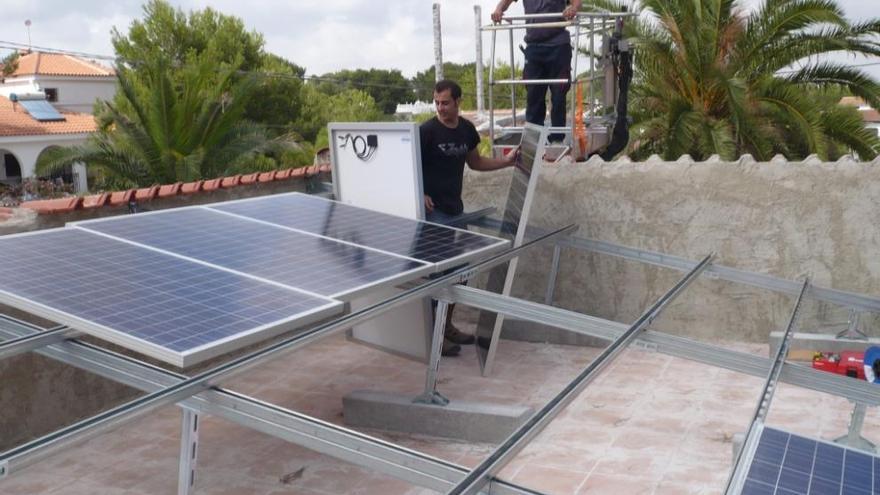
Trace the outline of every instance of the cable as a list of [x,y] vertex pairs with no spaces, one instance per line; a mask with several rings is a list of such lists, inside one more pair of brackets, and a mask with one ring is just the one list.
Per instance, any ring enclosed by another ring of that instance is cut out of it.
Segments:
[[378,140],[376,135],[367,135],[367,139],[360,135],[353,136],[350,133],[337,137],[342,143],[339,148],[345,149],[350,142],[352,146],[352,150],[361,161],[367,162],[371,160],[378,146]]

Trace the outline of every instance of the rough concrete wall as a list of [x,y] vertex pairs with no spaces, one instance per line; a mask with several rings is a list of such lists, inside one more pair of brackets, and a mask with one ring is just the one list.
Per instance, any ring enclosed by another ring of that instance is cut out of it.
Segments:
[[[643,163],[590,161],[586,163],[546,165],[541,175],[531,217],[531,225],[551,228],[573,223],[581,227],[576,235],[698,260],[713,251],[716,264],[795,280],[809,274],[815,285],[880,295],[880,228],[875,221],[880,203],[880,162],[858,163],[848,160],[828,164],[813,158],[791,164],[782,159],[757,164],[747,156],[736,162],[711,161],[696,163],[685,157],[677,162],[665,162],[655,159]],[[683,273],[611,257],[564,249],[554,304],[627,323],[635,319],[648,305],[672,286]],[[787,322],[793,299],[766,291],[704,277],[664,313],[654,327],[685,335],[716,339],[766,341],[766,334]],[[468,210],[492,205],[501,210],[510,175],[502,172],[489,174],[469,173],[466,180],[466,202]],[[523,259],[513,295],[542,302],[552,251],[544,249]],[[844,310],[814,304],[804,325],[820,327],[846,317]]]

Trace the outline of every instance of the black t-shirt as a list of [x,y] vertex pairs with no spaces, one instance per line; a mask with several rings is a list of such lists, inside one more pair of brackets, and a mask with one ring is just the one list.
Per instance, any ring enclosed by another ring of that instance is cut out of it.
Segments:
[[463,203],[461,198],[464,166],[467,153],[476,148],[481,139],[475,127],[470,121],[460,117],[458,126],[453,129],[445,127],[436,116],[420,126],[420,138],[424,192],[431,198],[436,208],[449,215],[457,215],[463,213]]

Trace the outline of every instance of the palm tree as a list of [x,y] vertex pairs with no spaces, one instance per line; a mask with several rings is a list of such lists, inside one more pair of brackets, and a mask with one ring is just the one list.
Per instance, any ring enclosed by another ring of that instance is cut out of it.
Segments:
[[275,147],[290,147],[294,145],[288,136],[269,141],[264,127],[243,119],[243,113],[255,86],[255,78],[238,76],[234,64],[219,67],[207,57],[197,57],[172,70],[167,62],[159,60],[140,66],[135,70],[123,67],[118,70],[119,91],[113,103],[101,103],[98,115],[100,129],[83,145],[46,151],[37,165],[38,173],[46,174],[80,161],[108,178],[111,183],[125,187],[177,182],[216,177],[247,169],[247,159]]
[[880,55],[880,18],[852,25],[834,0],[768,0],[750,13],[742,0],[584,0],[584,10],[638,11],[641,15],[628,21],[626,36],[634,38],[636,67],[631,96],[633,123],[629,153],[638,158],[656,153],[672,160],[685,153],[699,160],[715,153],[729,159],[748,152],[759,159],[768,159],[779,152],[793,159],[815,153],[828,160],[852,150],[865,160],[873,159],[880,150],[880,140],[865,128],[857,110],[837,105],[841,94],[857,95],[876,108],[880,108],[880,84],[857,68],[828,61],[825,55],[834,52],[873,56]]

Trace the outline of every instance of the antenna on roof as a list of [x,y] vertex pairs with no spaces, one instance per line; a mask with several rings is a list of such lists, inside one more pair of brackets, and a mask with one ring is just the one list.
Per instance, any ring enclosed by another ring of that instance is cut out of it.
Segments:
[[32,23],[30,19],[26,19],[24,23],[26,27],[28,36],[28,53],[30,53],[32,44],[31,41],[30,27]]

